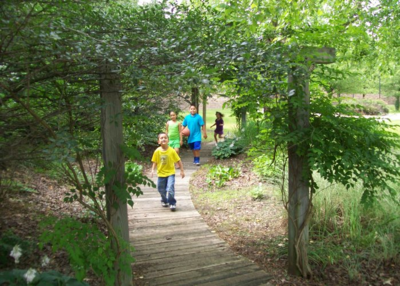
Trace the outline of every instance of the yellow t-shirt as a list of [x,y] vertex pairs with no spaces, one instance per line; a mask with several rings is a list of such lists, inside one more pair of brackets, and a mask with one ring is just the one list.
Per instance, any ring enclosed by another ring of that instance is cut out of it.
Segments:
[[164,151],[161,146],[154,151],[151,161],[156,163],[157,165],[157,176],[160,177],[167,177],[175,174],[175,163],[181,160],[179,156],[174,149],[170,147],[165,151]]

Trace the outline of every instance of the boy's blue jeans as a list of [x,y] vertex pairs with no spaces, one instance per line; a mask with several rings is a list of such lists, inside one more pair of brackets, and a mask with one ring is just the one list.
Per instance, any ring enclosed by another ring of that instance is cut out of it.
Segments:
[[167,203],[170,205],[176,205],[176,201],[174,197],[175,193],[174,187],[175,183],[175,175],[171,175],[167,177],[158,177],[158,181],[157,186],[159,192],[161,196],[161,199],[163,203]]

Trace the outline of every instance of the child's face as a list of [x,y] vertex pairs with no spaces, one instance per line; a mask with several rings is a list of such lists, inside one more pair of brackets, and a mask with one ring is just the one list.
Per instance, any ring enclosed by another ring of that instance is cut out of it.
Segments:
[[221,117],[219,113],[216,113],[216,116],[219,120],[220,118]]
[[170,112],[170,119],[174,121],[175,121],[177,116],[174,112]]
[[158,139],[158,143],[162,146],[167,146],[169,141],[168,136],[165,134],[161,134]]
[[190,113],[191,115],[195,115],[197,112],[197,110],[195,106],[191,106],[190,109]]

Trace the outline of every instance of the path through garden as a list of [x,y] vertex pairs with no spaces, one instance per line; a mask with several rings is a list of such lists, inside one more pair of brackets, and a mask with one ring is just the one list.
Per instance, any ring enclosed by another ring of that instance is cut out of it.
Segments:
[[[156,189],[147,187],[143,189],[144,194],[135,200],[135,204],[129,213],[130,234],[131,242],[135,249],[134,256],[136,260],[134,265],[135,285],[268,285],[271,276],[254,263],[232,251],[226,242],[221,239],[209,228],[193,205],[188,188],[191,175],[199,168],[192,163],[192,153],[188,150],[181,150],[181,156],[186,176],[183,180],[177,174],[176,181],[176,188],[177,210],[173,212],[161,206],[160,197]],[[203,144],[201,159],[204,164],[210,158],[213,142]]]

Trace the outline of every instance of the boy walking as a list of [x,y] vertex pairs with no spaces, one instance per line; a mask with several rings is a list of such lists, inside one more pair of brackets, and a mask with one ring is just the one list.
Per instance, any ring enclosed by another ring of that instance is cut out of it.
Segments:
[[206,130],[203,119],[198,113],[197,115],[197,108],[193,103],[190,107],[190,114],[185,117],[183,122],[181,126],[186,127],[190,130],[190,134],[188,138],[188,142],[189,146],[193,153],[194,159],[194,164],[198,166],[200,165],[200,161],[201,139],[201,131],[203,131],[203,135],[204,139],[207,139],[207,135]]
[[170,206],[171,211],[176,211],[175,188],[174,190],[175,182],[175,162],[179,165],[181,178],[184,178],[185,176],[182,163],[179,156],[174,149],[168,146],[169,139],[167,133],[160,133],[158,136],[158,143],[161,145],[154,152],[152,158],[153,166],[152,164],[151,176],[153,177],[155,168],[157,168],[157,173],[158,179],[157,184],[157,188],[161,196],[161,204],[164,208]]

